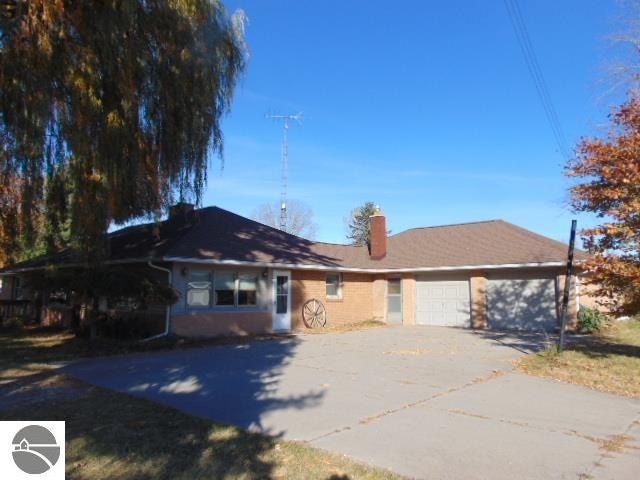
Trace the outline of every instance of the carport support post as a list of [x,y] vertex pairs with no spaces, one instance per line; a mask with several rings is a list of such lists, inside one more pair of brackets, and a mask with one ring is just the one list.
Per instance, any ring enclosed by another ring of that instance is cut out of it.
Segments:
[[570,292],[571,280],[573,265],[574,250],[577,220],[572,220],[567,264],[566,273],[564,284],[564,291],[561,309],[561,321],[558,348],[558,352],[562,353],[564,349],[565,337],[565,333],[567,318]]

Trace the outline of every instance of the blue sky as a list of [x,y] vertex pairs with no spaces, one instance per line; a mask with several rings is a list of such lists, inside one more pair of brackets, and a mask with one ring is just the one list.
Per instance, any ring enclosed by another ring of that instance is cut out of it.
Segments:
[[[426,2],[251,0],[225,1],[229,11],[241,7],[249,17],[246,33],[250,56],[246,73],[238,88],[231,112],[223,121],[225,140],[224,170],[216,159],[211,167],[203,205],[216,205],[247,216],[257,205],[279,201],[281,124],[265,119],[265,114],[305,112],[306,120],[290,129],[289,197],[304,201],[314,210],[320,241],[345,242],[345,219],[352,208],[369,200],[380,204],[387,217],[388,227],[395,233],[413,227],[501,218],[565,242],[572,216],[567,206],[567,181],[562,174],[563,163],[518,45],[502,0]],[[614,0],[519,1],[534,46],[567,139],[572,146],[580,136],[604,132],[608,108],[621,97],[607,93],[611,84],[606,66],[615,52],[609,37],[621,29],[619,4]],[[578,215],[579,225],[585,226],[594,220]]]

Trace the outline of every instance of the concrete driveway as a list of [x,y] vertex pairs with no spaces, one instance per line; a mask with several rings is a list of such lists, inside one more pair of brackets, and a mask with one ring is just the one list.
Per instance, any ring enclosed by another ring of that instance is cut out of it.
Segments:
[[[85,361],[66,367],[67,373],[91,383],[151,399],[193,414],[291,439],[306,441],[315,446],[342,453],[411,477],[435,479],[454,478],[500,479],[585,478],[637,479],[640,471],[640,401],[511,372],[513,360],[540,347],[544,338],[533,336],[508,336],[437,327],[397,327],[339,334],[305,335],[283,340]],[[614,435],[627,435],[626,446],[620,453],[603,448]]]

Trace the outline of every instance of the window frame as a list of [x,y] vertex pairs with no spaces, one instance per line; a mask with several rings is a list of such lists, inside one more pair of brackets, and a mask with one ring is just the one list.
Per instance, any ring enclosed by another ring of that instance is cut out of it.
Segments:
[[15,276],[12,281],[12,299],[15,300],[23,300],[23,286],[21,277]]
[[[201,269],[195,269],[190,271],[189,272],[189,277],[186,282],[185,287],[185,300],[186,308],[190,310],[202,310],[211,308],[212,302],[212,296],[213,276],[211,270]],[[207,305],[193,305],[189,303],[189,294],[190,290],[208,290],[209,296]],[[207,273],[209,280],[208,279],[209,287],[207,288],[194,288],[190,287],[190,283],[199,283],[199,281],[193,282],[191,279],[191,275],[196,272],[200,273],[202,272]]]
[[[191,269],[185,282],[185,310],[192,310],[227,311],[256,310],[261,309],[261,273],[257,270],[239,270]],[[192,272],[205,272],[209,274],[209,301],[208,305],[189,305],[188,298],[190,288],[189,284],[192,283],[191,276]],[[217,297],[216,282],[221,274],[229,274],[233,276],[233,303],[225,304],[217,304]],[[240,276],[251,276],[255,278],[255,303],[251,304],[240,304]]]
[[[385,301],[386,305],[385,312],[385,319],[389,320],[389,314],[397,314],[399,317],[401,323],[404,317],[404,311],[403,298],[404,298],[402,277],[388,277],[386,280],[386,296]],[[399,310],[396,312],[389,312],[389,297],[397,298]],[[398,293],[391,293],[389,288],[392,282],[395,283],[396,281],[399,288]]]
[[[341,272],[330,272],[325,275],[325,296],[327,300],[343,300],[343,278]],[[329,276],[333,276],[337,277],[336,294],[332,295],[328,294],[327,287],[330,285],[329,280]]]
[[[238,282],[237,284],[238,273],[237,271],[229,270],[213,270],[212,295],[212,307],[217,309],[232,308],[238,308],[237,296],[238,292]],[[231,274],[233,278],[233,303],[229,304],[218,304],[218,297],[216,283],[219,274]]]
[[[257,308],[259,305],[259,290],[260,276],[259,272],[255,271],[248,271],[244,272],[240,271],[236,273],[235,283],[236,281],[235,290],[236,308],[242,309],[253,308]],[[255,303],[251,304],[240,304],[240,277],[243,275],[251,275],[255,277]]]

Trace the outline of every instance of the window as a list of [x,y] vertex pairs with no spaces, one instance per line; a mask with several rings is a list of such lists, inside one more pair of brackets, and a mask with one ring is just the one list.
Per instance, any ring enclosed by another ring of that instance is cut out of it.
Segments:
[[330,299],[338,299],[342,298],[342,283],[341,274],[335,273],[331,273],[326,275],[326,297]]
[[187,305],[191,307],[206,307],[210,305],[210,295],[211,287],[210,272],[206,271],[192,271],[190,274],[190,280],[187,285]]
[[13,298],[16,300],[22,300],[23,298],[23,292],[21,278],[19,277],[14,277],[13,284]]
[[387,321],[392,322],[402,322],[402,282],[400,278],[391,278],[387,280]]
[[195,270],[190,272],[186,295],[188,307],[198,308],[217,307],[254,307],[258,305],[258,294],[259,272],[217,271]]
[[215,272],[215,305],[220,306],[235,306],[235,278],[236,276],[234,272]]
[[388,279],[388,294],[391,295],[400,295],[401,293],[401,279],[397,278],[391,278],[393,279]]
[[238,306],[253,306],[257,305],[257,291],[258,275],[254,273],[244,273],[239,275],[238,280]]
[[48,303],[53,304],[66,304],[68,300],[68,293],[64,290],[60,289],[58,290],[54,290],[49,292]]

